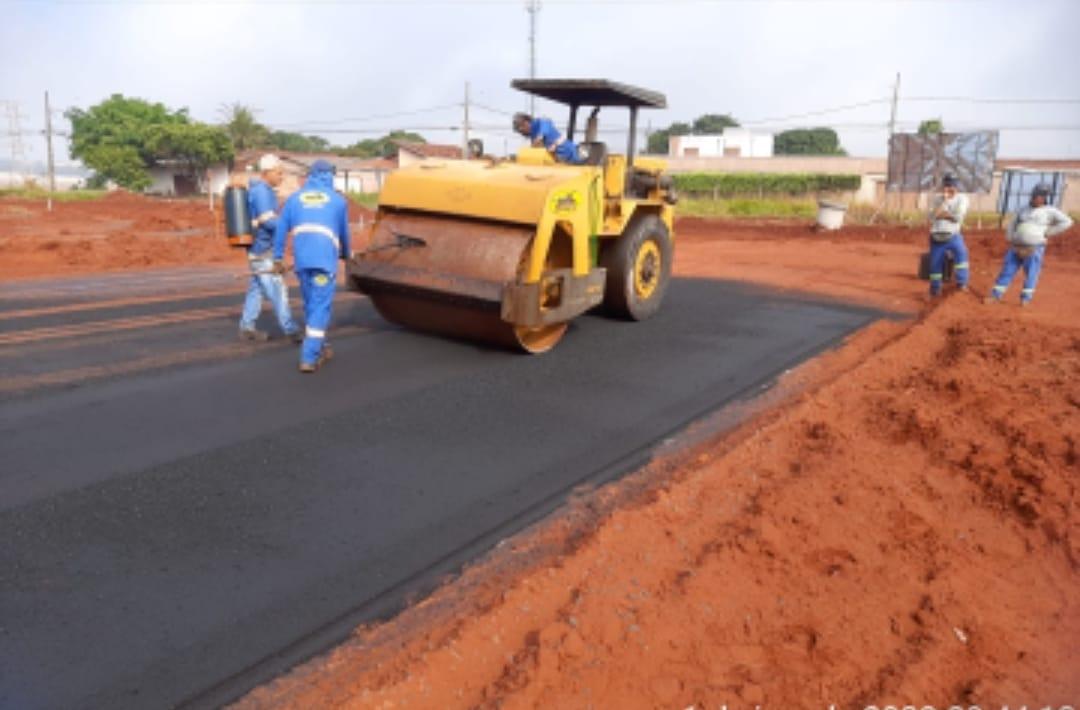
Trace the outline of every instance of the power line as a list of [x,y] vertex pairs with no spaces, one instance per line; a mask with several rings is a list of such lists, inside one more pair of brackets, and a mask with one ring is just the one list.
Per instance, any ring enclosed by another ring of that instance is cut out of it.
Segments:
[[350,117],[338,119],[323,119],[282,124],[271,128],[289,128],[301,130],[307,127],[324,124],[337,124],[355,121],[361,122],[416,115],[438,111],[458,108],[460,104],[454,103],[411,110],[407,110],[389,113],[375,114],[359,117]]
[[757,125],[775,123],[814,117],[872,106],[890,102],[891,98],[883,97],[835,107],[804,113],[772,118],[741,122],[741,125]]
[[916,97],[904,97],[904,101],[927,102],[962,102],[980,104],[1004,104],[1008,105],[1043,104],[1080,104],[1080,98],[984,98],[960,96],[918,96]]
[[474,102],[471,104],[474,108],[478,108],[489,112],[503,115],[512,117],[515,113],[515,112],[508,111],[487,106],[485,105]]
[[387,134],[397,131],[410,131],[414,132],[425,131],[458,131],[463,127],[459,124],[455,125],[445,125],[400,126],[388,127],[356,127],[320,129],[315,132],[321,134]]

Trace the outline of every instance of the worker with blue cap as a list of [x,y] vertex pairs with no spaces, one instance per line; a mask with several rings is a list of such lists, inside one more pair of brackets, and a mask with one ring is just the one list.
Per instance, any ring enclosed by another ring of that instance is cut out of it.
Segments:
[[1033,188],[1028,205],[1018,210],[1005,234],[1009,247],[1005,255],[1001,270],[990,293],[985,300],[988,304],[1001,302],[1018,269],[1023,268],[1025,275],[1024,283],[1020,294],[1020,306],[1027,307],[1032,301],[1041,271],[1048,238],[1062,233],[1072,226],[1073,220],[1066,214],[1049,203],[1054,195],[1049,185],[1042,182]]
[[534,118],[524,113],[516,113],[513,119],[513,126],[516,131],[530,140],[535,147],[543,147],[551,153],[554,159],[558,162],[573,164],[580,164],[584,162],[580,155],[576,144],[572,141],[564,138],[549,118]]
[[337,260],[350,258],[350,251],[347,202],[345,198],[335,191],[333,183],[335,167],[323,158],[313,162],[305,184],[287,200],[278,221],[274,239],[274,269],[279,272],[284,271],[283,260],[287,238],[292,238],[295,267],[303,298],[306,328],[301,349],[299,370],[304,373],[313,373],[333,355],[325,339],[330,322],[337,271]]

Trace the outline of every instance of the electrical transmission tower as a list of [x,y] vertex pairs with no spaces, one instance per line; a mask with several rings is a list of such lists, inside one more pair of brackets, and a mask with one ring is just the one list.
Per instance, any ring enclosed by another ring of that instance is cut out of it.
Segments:
[[21,116],[19,104],[14,101],[3,101],[2,103],[7,117],[10,146],[11,164],[8,171],[8,179],[9,187],[13,185],[17,177],[20,184],[25,180],[24,170],[26,158],[25,147],[22,139]]

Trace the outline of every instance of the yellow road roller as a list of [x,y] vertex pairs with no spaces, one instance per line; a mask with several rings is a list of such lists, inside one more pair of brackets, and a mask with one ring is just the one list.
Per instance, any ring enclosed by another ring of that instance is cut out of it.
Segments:
[[[383,318],[410,328],[537,353],[548,351],[564,336],[569,320],[598,305],[616,317],[639,321],[657,313],[667,289],[672,268],[674,191],[663,160],[634,156],[639,108],[666,108],[666,98],[660,93],[606,80],[554,79],[513,80],[512,87],[570,107],[565,137],[578,144],[578,164],[556,163],[551,153],[542,147],[523,147],[514,159],[430,160],[395,171],[386,179],[366,247],[354,254],[347,264],[347,284],[368,295]],[[628,145],[625,154],[611,153],[597,137],[600,110],[614,108],[629,109]],[[591,109],[582,140],[575,141],[576,120],[581,109]]]

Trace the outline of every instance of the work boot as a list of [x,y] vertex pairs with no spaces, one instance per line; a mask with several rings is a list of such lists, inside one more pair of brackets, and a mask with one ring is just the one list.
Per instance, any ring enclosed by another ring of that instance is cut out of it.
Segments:
[[267,332],[252,328],[252,329],[241,328],[239,331],[239,338],[242,340],[261,342],[265,342],[269,339],[269,335]]
[[329,345],[324,345],[320,354],[316,362],[312,363],[302,362],[299,366],[299,372],[307,374],[313,373],[318,369],[326,362],[330,360],[333,356],[333,352]]

